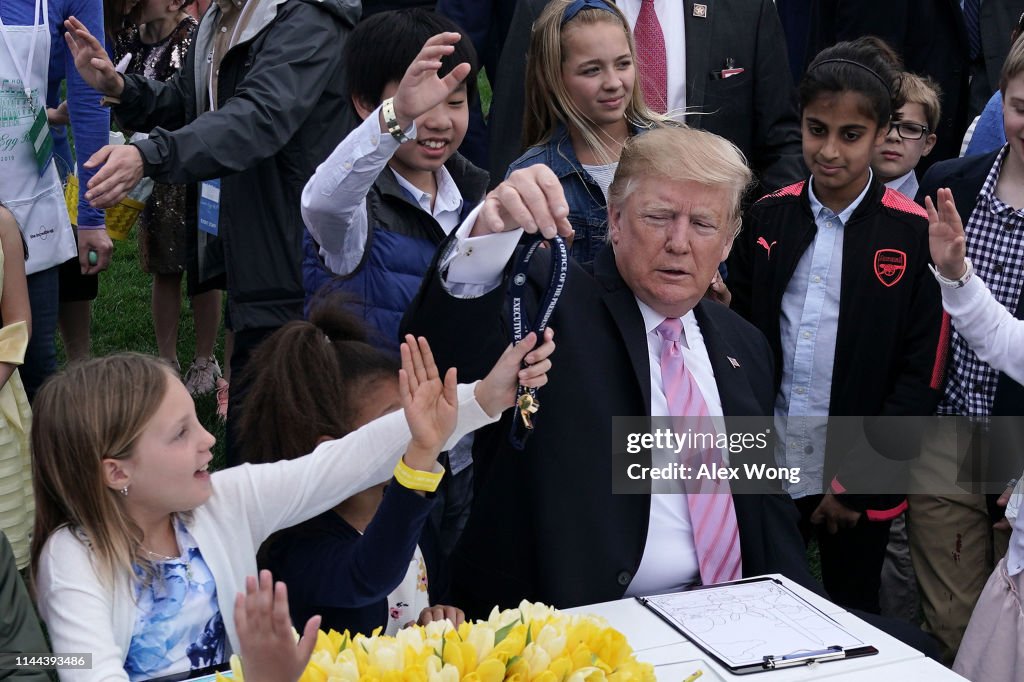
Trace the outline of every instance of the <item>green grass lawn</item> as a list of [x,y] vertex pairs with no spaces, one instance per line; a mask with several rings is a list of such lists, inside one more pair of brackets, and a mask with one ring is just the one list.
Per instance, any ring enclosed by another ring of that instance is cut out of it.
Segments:
[[[92,355],[100,356],[123,351],[134,351],[156,355],[157,349],[150,308],[151,277],[141,269],[134,232],[130,241],[114,241],[114,252],[110,268],[100,275],[98,296],[93,305],[92,338]],[[200,420],[218,439],[214,454],[214,466],[219,467],[223,457],[223,425],[216,415],[216,400],[214,392],[197,398],[197,412]],[[183,301],[179,332],[178,357],[184,372],[194,356],[194,330],[189,302],[186,296]],[[215,352],[223,367],[223,331],[218,336]]]

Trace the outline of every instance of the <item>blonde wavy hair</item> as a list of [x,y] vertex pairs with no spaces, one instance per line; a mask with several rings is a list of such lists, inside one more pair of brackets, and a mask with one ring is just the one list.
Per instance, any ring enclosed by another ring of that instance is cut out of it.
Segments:
[[[607,2],[608,11],[592,8],[584,8],[563,25],[563,16],[573,0],[554,0],[549,2],[533,26],[526,70],[526,103],[522,142],[524,149],[548,142],[559,123],[578,130],[586,143],[598,156],[609,162],[614,161],[599,128],[575,106],[562,78],[562,65],[566,58],[565,32],[568,28],[608,23],[621,28],[629,46],[630,53],[635,65],[637,59],[634,41],[626,18],[615,5]],[[639,129],[652,129],[670,121],[652,110],[645,103],[637,76],[625,113],[626,122]]]
[[33,406],[34,414],[32,429],[33,456],[32,465],[36,513],[31,549],[32,566],[35,571],[46,541],[56,530],[67,526],[89,545],[101,577],[111,582],[122,570],[131,575],[134,563],[149,564],[139,559],[142,532],[126,511],[121,493],[107,486],[103,471],[103,459],[129,459],[138,439],[165,397],[170,381],[178,380],[172,367],[157,358],[133,353],[123,353],[73,364],[49,380],[38,393]]

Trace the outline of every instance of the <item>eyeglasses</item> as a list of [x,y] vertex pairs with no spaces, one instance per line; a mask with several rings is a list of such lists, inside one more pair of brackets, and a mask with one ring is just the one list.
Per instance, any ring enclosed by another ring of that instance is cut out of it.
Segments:
[[888,131],[896,130],[900,138],[907,140],[917,140],[921,138],[930,131],[928,127],[920,124],[908,122],[892,122]]

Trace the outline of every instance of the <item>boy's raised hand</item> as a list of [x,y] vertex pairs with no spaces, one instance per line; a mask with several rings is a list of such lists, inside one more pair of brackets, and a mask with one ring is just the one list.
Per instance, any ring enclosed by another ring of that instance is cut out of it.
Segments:
[[[476,399],[485,412],[494,417],[515,404],[517,384],[530,388],[539,388],[547,383],[547,373],[551,367],[550,356],[556,347],[553,340],[554,332],[550,327],[545,330],[544,343],[536,347],[537,337],[536,332],[531,332],[517,345],[509,345],[488,374],[477,386],[475,390]],[[528,366],[524,368],[520,367],[524,359]]]
[[950,189],[938,189],[935,205],[929,196],[925,198],[925,205],[929,219],[929,240],[932,259],[940,274],[950,280],[957,280],[965,274],[966,239],[964,229]]
[[455,91],[472,70],[470,64],[464,62],[458,65],[442,79],[438,75],[442,57],[454,52],[454,46],[461,38],[461,34],[454,32],[444,32],[429,38],[404,75],[394,96],[394,108],[396,117],[403,130],[407,129],[414,120],[441,103]]
[[458,413],[457,381],[455,368],[450,368],[442,382],[433,355],[425,338],[407,335],[401,346],[402,368],[399,373],[399,388],[401,401],[412,437],[405,459],[408,466],[428,470],[432,467],[444,444],[454,431]]

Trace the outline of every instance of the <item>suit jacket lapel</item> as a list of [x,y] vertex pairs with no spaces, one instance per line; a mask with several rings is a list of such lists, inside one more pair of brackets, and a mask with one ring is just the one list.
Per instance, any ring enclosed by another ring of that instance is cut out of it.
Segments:
[[649,415],[651,403],[650,367],[644,321],[632,292],[626,285],[619,274],[615,264],[613,250],[609,244],[598,255],[594,264],[594,275],[604,289],[602,298],[619,332],[644,399],[644,413]]
[[745,368],[741,362],[732,363],[738,357],[732,346],[706,313],[706,307],[715,304],[702,300],[693,310],[702,334],[707,352],[711,363],[723,410],[724,416],[748,416],[760,414],[760,408],[752,396],[752,388]]
[[[694,17],[694,0],[685,0],[684,17],[686,49],[686,104],[688,109],[703,110],[706,88],[712,66],[709,64],[711,43],[712,25],[716,14],[713,0],[701,0],[698,4],[705,5],[706,17]],[[700,122],[702,117],[697,116],[687,123],[695,127],[703,127]],[[672,39],[667,34],[665,39]]]

